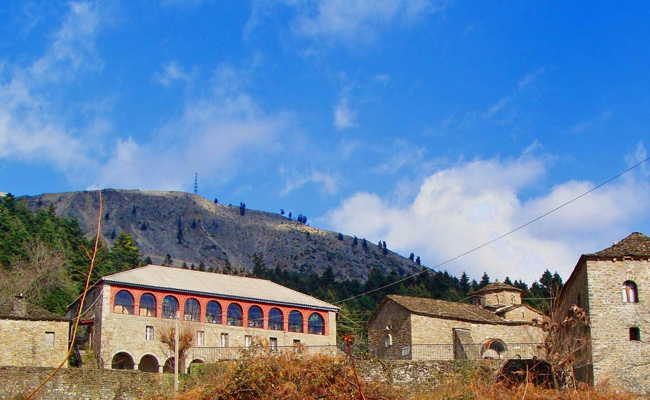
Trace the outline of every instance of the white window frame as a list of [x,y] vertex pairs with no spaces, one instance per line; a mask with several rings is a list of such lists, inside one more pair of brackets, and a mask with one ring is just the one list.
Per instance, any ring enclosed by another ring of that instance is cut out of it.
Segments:
[[154,340],[154,334],[155,330],[154,326],[148,325],[145,328],[145,339],[146,341],[150,341]]

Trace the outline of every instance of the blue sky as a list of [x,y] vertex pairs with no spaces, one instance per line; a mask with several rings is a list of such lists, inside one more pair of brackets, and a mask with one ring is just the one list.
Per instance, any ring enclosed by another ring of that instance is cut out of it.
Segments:
[[[245,202],[249,208],[308,215],[310,225],[387,243],[388,247],[406,256],[412,251],[431,267],[519,226],[647,158],[650,94],[650,6],[644,3],[486,2],[415,0],[141,1],[61,2],[11,1],[0,4],[0,191],[21,195],[103,188],[147,189],[192,191],[195,172],[199,178],[199,194],[224,204]],[[464,271],[477,280],[485,270],[490,277],[535,280],[546,267],[567,278],[580,254],[601,250],[635,230],[650,234],[650,165],[646,164],[552,215],[488,247],[442,267],[457,275]]]

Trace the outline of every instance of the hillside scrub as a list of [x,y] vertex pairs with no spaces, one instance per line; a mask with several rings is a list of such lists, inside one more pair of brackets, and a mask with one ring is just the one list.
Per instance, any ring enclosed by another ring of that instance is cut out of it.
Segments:
[[[360,378],[359,387],[355,382],[355,371],[349,359],[343,356],[334,357],[318,355],[302,355],[299,351],[283,354],[270,352],[266,344],[258,342],[238,361],[199,365],[182,381],[183,392],[172,399],[177,400],[222,400],[229,399],[252,400],[295,400],[312,399],[355,400],[359,399],[376,400],[529,400],[575,400],[579,399],[600,400],[631,400],[641,398],[604,385],[593,388],[583,385],[567,390],[558,390],[535,386],[530,378],[517,383],[497,379],[499,375],[489,368],[483,368],[475,363],[458,363],[452,375],[436,386],[397,388],[386,382],[379,382]],[[163,400],[163,396],[149,399]]]
[[348,359],[342,356],[336,357],[321,355],[302,355],[300,346],[296,346],[296,351],[285,353],[269,352],[268,344],[255,340],[252,346],[239,361],[199,366],[185,383],[185,387],[193,387],[185,393],[178,395],[174,400],[209,400],[230,399],[253,400],[275,400],[330,399],[334,400],[365,399],[399,399],[404,398],[402,394],[387,384],[370,382],[360,383],[361,392],[355,381],[355,372]]

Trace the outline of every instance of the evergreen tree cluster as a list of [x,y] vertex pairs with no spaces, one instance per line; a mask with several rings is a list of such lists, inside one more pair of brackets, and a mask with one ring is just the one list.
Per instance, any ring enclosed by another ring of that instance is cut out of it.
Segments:
[[[0,199],[0,301],[9,300],[19,292],[23,293],[29,301],[50,311],[62,314],[81,291],[85,282],[85,275],[89,268],[88,252],[92,253],[93,243],[84,237],[84,232],[75,219],[69,219],[56,216],[53,205],[34,212],[22,201],[17,200],[14,196],[8,194]],[[122,232],[115,239],[113,246],[109,249],[104,246],[99,248],[94,269],[91,278],[91,282],[97,281],[100,277],[140,266],[141,257],[136,243],[130,234]],[[104,220],[108,220],[111,215],[107,212],[104,216]]]

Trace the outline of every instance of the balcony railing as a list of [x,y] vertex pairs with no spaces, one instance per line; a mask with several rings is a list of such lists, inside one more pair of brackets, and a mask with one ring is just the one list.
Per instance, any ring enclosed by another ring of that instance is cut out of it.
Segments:
[[[194,347],[189,351],[188,358],[190,360],[200,359],[207,363],[225,360],[235,360],[241,358],[246,352],[252,350],[242,347]],[[323,354],[333,356],[343,354],[337,346],[331,345],[316,346],[297,345],[293,346],[271,346],[261,350],[266,352],[283,354],[286,353],[291,353],[309,355]],[[256,351],[260,351],[258,348]]]
[[403,360],[466,360],[489,359],[531,359],[534,357],[540,357],[544,354],[538,343],[508,343],[505,350],[497,351],[482,344],[459,345],[445,344],[421,344],[402,346],[378,347],[370,352],[381,358]]

